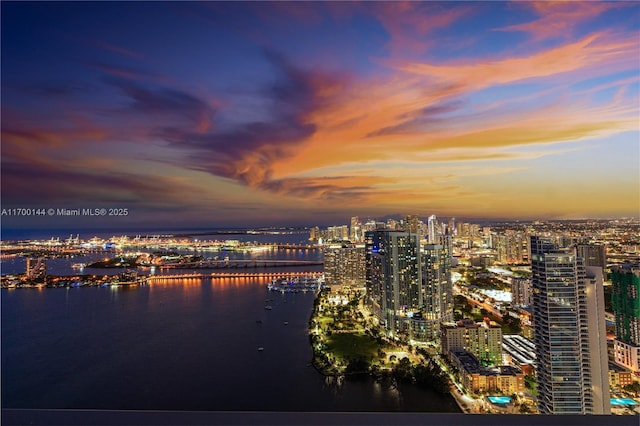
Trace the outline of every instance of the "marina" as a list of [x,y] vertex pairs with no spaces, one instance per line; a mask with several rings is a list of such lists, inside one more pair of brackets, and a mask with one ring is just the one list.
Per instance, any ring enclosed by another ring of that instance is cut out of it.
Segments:
[[321,290],[324,286],[324,277],[322,276],[303,275],[291,279],[285,278],[280,278],[272,280],[271,283],[267,284],[267,289],[270,291],[290,292],[294,293]]

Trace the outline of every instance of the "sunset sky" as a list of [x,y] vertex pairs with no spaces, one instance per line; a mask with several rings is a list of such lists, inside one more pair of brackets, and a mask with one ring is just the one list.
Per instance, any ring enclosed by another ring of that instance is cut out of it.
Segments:
[[2,208],[128,208],[127,218],[2,217],[2,228],[91,226],[202,227],[343,224],[354,214],[366,219],[395,213],[473,218],[555,219],[636,216],[640,213],[640,4],[636,2],[541,3],[507,2],[352,2],[294,3],[158,2],[37,3],[1,2],[1,170]]

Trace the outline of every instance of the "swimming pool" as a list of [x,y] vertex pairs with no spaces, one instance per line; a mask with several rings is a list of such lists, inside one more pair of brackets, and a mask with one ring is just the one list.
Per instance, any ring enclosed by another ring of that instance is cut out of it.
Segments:
[[511,403],[511,397],[505,396],[488,396],[487,398],[491,403],[496,404],[507,404]]
[[611,405],[638,405],[638,403],[632,399],[628,398],[611,398],[610,401]]

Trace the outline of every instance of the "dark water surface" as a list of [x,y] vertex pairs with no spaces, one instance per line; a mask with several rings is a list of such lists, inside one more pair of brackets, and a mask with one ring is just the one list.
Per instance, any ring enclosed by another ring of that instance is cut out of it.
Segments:
[[[311,293],[285,294],[267,292],[265,282],[253,278],[175,280],[134,288],[13,289],[1,291],[2,357],[2,408],[32,408],[254,411],[399,411],[460,412],[453,399],[410,386],[403,386],[398,389],[375,383],[372,379],[346,380],[340,385],[326,379],[310,366],[311,352],[307,334],[307,325],[315,295]],[[266,304],[272,305],[273,310],[264,310]]]

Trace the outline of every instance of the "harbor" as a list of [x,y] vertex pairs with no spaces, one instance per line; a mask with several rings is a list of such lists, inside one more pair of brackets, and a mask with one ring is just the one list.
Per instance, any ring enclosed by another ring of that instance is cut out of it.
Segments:
[[269,291],[277,291],[291,293],[314,291],[321,290],[324,286],[324,276],[320,274],[316,274],[314,275],[303,275],[292,278],[281,277],[273,280],[266,286]]

